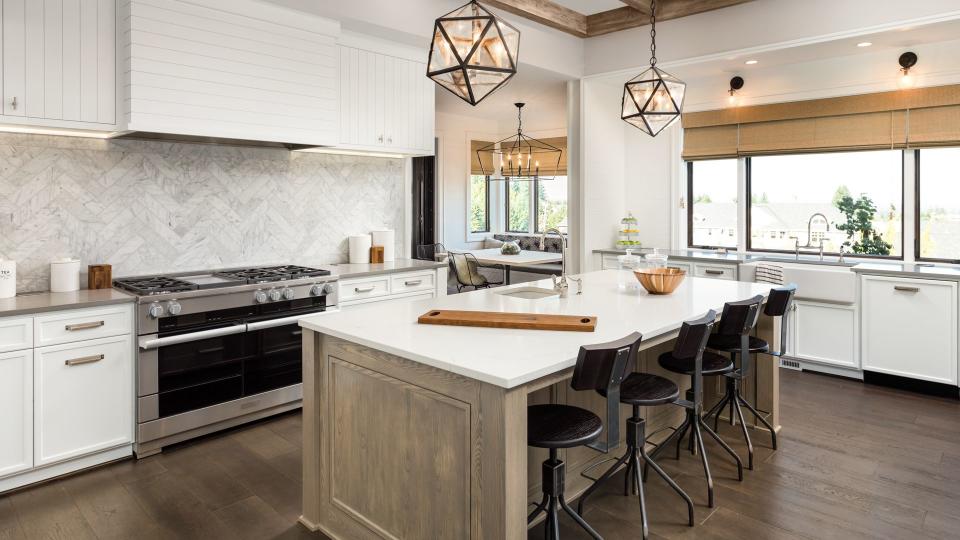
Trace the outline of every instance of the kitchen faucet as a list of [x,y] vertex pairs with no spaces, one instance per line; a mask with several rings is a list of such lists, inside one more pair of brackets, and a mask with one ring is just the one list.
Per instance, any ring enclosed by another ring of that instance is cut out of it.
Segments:
[[568,278],[566,271],[565,260],[565,251],[567,247],[567,239],[562,232],[555,228],[549,228],[540,235],[539,248],[542,252],[545,248],[545,240],[548,234],[555,234],[560,238],[561,254],[561,275],[559,280],[556,275],[551,275],[555,291],[559,292],[561,296],[565,296],[568,289],[568,279],[577,283],[578,288],[577,293],[578,295],[582,293],[582,279],[574,278]]
[[806,245],[802,246],[799,245],[799,239],[795,237],[795,255],[799,261],[800,249],[819,248],[819,257],[820,261],[824,261],[824,238],[821,237],[818,246],[812,245],[812,224],[815,218],[820,217],[826,222],[826,231],[830,231],[830,226],[828,218],[823,214],[818,212],[811,216],[808,222],[808,233]]

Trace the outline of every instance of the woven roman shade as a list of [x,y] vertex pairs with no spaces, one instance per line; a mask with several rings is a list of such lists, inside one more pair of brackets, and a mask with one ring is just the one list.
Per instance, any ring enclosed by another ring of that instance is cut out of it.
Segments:
[[[480,152],[478,156],[478,151],[482,148],[493,144],[492,142],[486,141],[471,141],[471,175],[482,176],[486,174],[493,174],[494,168],[493,153],[489,151],[485,152]],[[481,166],[482,159],[482,168]]]
[[690,160],[768,154],[894,148],[955,144],[960,142],[960,85],[947,86],[814,100],[689,113],[683,115],[684,139],[683,159]]
[[547,163],[541,161],[540,175],[545,176],[567,176],[567,160],[568,156],[567,141],[567,137],[556,137],[554,138],[539,139],[540,141],[557,148],[561,150],[559,164],[554,172],[555,163]]

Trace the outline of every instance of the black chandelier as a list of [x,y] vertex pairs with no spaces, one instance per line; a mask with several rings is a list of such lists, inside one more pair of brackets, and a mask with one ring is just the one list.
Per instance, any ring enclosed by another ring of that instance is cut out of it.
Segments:
[[651,136],[655,136],[678,119],[681,115],[685,90],[685,84],[674,76],[656,67],[656,0],[652,0],[650,25],[651,51],[650,67],[640,74],[625,83],[621,107],[622,111],[621,118]]
[[481,170],[488,180],[520,180],[524,181],[541,180],[552,180],[560,169],[562,153],[561,149],[543,141],[529,137],[522,132],[522,109],[525,103],[514,103],[518,110],[518,126],[516,134],[478,149],[476,153]]
[[427,76],[450,92],[474,106],[503,85],[517,72],[518,54],[520,33],[515,27],[496,17],[474,0],[436,20],[428,59]]

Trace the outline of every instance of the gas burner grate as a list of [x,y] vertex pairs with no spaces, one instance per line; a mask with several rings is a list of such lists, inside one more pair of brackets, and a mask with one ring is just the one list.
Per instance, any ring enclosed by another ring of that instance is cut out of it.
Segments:
[[118,279],[113,281],[114,286],[134,293],[141,296],[155,295],[176,292],[190,291],[198,289],[197,285],[174,278],[162,276],[154,276],[156,277]]
[[213,275],[223,278],[241,280],[247,283],[262,283],[329,275],[331,271],[292,265],[283,265],[285,266],[266,267],[262,267],[218,272]]

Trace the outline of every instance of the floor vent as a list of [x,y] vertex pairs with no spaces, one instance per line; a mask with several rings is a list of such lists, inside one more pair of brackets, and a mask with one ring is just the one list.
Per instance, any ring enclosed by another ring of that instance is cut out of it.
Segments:
[[781,358],[779,364],[781,368],[785,368],[793,370],[802,371],[801,365],[798,361],[785,359]]

